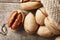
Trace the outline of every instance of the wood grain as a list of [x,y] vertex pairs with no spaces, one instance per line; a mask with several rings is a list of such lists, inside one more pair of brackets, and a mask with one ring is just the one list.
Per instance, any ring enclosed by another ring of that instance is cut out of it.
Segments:
[[20,2],[20,0],[0,0],[0,3],[15,3]]

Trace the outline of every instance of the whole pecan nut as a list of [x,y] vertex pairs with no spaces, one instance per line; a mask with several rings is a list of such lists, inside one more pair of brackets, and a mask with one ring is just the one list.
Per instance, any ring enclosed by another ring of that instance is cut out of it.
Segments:
[[13,30],[17,28],[18,28],[19,25],[23,22],[24,16],[21,10],[17,10],[13,12],[10,17],[8,22],[8,26],[12,28],[10,29],[14,29]]

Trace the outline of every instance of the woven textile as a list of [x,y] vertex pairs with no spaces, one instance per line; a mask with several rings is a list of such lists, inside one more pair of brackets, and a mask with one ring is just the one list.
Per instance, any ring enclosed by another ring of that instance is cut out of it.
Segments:
[[55,20],[59,25],[60,23],[60,0],[41,0],[41,1],[46,9],[46,11],[49,16],[50,17]]

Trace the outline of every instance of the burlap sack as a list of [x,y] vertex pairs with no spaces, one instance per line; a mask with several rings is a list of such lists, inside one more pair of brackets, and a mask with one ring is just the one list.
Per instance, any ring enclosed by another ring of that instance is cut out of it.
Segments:
[[56,26],[53,26],[57,29],[60,30],[60,0],[41,0],[41,2],[45,8],[47,13],[49,17],[50,18],[54,21]]

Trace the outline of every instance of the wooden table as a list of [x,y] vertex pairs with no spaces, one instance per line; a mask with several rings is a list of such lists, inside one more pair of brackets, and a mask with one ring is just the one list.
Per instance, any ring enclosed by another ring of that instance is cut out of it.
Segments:
[[[20,5],[19,0],[0,0],[0,26],[4,24],[5,22],[6,24],[10,15],[13,10],[21,10],[21,9]],[[30,35],[25,32],[23,28],[22,30],[20,29],[16,32],[11,32],[13,31],[9,28],[8,27],[7,25],[8,32],[6,36],[4,36],[0,34],[0,40],[54,40],[55,37],[45,38],[39,36],[35,34],[34,35]],[[26,12],[27,14],[27,11],[23,11]],[[0,28],[1,29],[1,26]],[[0,30],[0,31],[1,31],[2,30]]]

